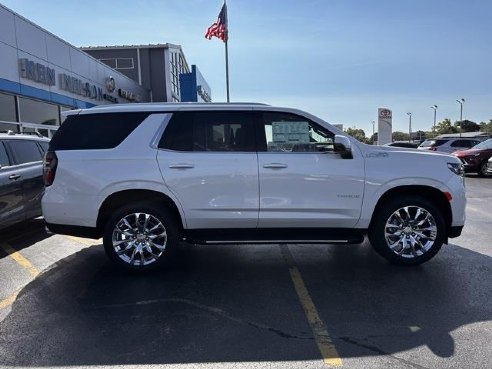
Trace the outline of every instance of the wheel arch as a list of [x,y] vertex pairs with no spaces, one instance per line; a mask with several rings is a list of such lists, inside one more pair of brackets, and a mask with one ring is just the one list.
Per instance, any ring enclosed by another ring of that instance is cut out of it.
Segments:
[[111,216],[112,212],[116,209],[128,204],[145,201],[155,204],[161,204],[169,210],[171,211],[181,229],[184,229],[184,223],[182,215],[176,203],[168,196],[160,192],[146,189],[131,189],[127,190],[124,190],[113,193],[106,198],[102,203],[99,209],[97,221],[97,228],[99,232],[102,232],[105,224]]
[[452,210],[449,201],[443,192],[433,187],[420,185],[404,185],[389,189],[380,197],[375,207],[370,223],[372,223],[376,215],[384,204],[394,198],[411,195],[422,197],[436,205],[443,215],[446,226],[446,238],[450,231],[452,222]]

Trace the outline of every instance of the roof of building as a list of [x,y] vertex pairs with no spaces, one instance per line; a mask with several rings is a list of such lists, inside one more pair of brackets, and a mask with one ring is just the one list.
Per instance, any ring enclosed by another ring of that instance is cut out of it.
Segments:
[[151,44],[143,45],[145,44],[137,45],[118,45],[96,46],[83,46],[79,48],[82,50],[102,50],[115,49],[113,50],[120,49],[133,49],[156,48],[171,48],[182,49],[180,45],[173,44],[169,43],[165,43],[163,44]]

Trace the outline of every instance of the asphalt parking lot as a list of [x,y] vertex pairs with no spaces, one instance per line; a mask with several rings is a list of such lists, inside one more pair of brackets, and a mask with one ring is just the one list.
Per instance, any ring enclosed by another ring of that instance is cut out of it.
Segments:
[[467,222],[462,236],[453,240],[430,262],[414,268],[392,266],[376,254],[366,242],[360,245],[265,245],[203,246],[187,245],[161,270],[147,275],[136,275],[122,272],[106,260],[100,241],[46,234],[41,219],[0,233],[0,367],[66,367],[221,368],[324,368],[337,366],[347,368],[489,368],[492,361],[492,284],[492,180],[469,175],[467,179]]

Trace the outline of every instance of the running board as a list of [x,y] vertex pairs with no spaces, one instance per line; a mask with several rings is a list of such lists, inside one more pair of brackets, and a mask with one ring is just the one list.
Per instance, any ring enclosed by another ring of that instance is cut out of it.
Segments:
[[271,228],[266,229],[207,229],[185,230],[182,237],[183,240],[190,243],[201,244],[268,244],[291,243],[314,244],[361,244],[364,240],[365,230],[357,229],[347,229],[291,228],[287,229]]

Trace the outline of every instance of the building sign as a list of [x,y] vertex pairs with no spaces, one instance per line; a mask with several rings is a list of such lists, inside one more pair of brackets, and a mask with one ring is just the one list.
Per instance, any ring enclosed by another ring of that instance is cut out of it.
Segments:
[[197,92],[199,96],[203,99],[203,101],[207,102],[211,102],[212,101],[210,96],[208,92],[204,89],[202,85],[198,85],[197,88]]
[[381,145],[392,142],[392,110],[385,108],[378,108],[378,144]]
[[23,59],[19,59],[20,75],[21,77],[37,82],[50,86],[54,86],[56,84],[55,79],[55,70],[39,63],[36,63],[25,58],[21,58]]
[[[118,98],[109,94],[116,90],[116,80],[111,76],[107,77],[104,85],[108,93],[104,93],[103,88],[68,74],[60,73],[58,75],[59,89],[87,98],[99,101],[105,100],[114,103],[119,103]],[[47,66],[22,57],[19,61],[19,71],[20,77],[50,86],[56,86],[57,84],[55,69],[50,68]],[[118,95],[121,97],[133,102],[137,102],[141,101],[140,95],[134,93],[126,90],[118,89]]]
[[85,97],[101,101],[103,98],[103,89],[87,82],[84,83],[83,81],[75,77],[63,73],[59,74],[60,84],[60,89]]
[[132,92],[125,90],[122,89],[118,89],[118,95],[121,97],[133,102],[139,102],[140,100],[140,96]]
[[109,93],[115,92],[114,91],[116,87],[115,79],[111,76],[106,79],[106,88]]

